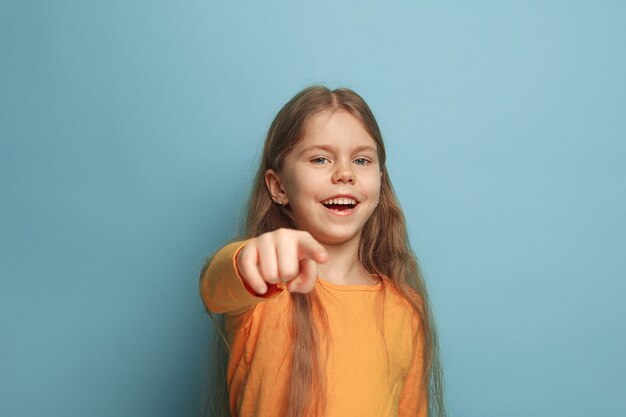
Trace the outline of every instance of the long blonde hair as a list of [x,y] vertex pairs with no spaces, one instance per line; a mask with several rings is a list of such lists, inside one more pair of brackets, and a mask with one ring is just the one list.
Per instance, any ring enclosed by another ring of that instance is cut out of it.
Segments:
[[[409,244],[404,216],[396,197],[385,166],[386,154],[382,136],[375,118],[365,101],[355,92],[346,88],[331,90],[322,86],[311,86],[298,93],[279,111],[268,131],[259,168],[254,181],[246,212],[245,229],[239,238],[250,238],[282,227],[296,228],[292,212],[289,207],[276,204],[271,199],[265,183],[265,172],[270,169],[280,172],[283,166],[284,158],[304,135],[307,122],[311,116],[326,110],[345,110],[357,118],[376,143],[382,176],[379,204],[363,228],[359,250],[359,260],[369,272],[387,276],[418,317],[420,333],[414,339],[422,338],[423,387],[428,385],[429,416],[445,417],[446,413],[443,399],[443,375],[439,359],[437,335],[425,284],[415,256]],[[314,309],[324,318],[324,312],[315,291],[307,294],[291,293],[292,305],[292,332],[295,336],[290,377],[283,415],[287,417],[316,416],[323,412],[325,405],[325,378],[322,374],[319,356],[311,355],[320,351],[318,331],[310,318]],[[215,352],[221,365],[215,376],[211,404],[214,415],[228,415],[228,393],[226,387],[226,364],[229,347],[225,336],[223,316],[220,321],[209,312],[219,333]]]

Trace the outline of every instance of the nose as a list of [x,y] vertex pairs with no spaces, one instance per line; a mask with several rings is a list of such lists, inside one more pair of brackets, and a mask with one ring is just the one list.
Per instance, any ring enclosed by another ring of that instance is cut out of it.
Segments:
[[356,178],[353,171],[352,166],[350,162],[347,163],[343,162],[337,162],[333,173],[332,178],[333,183],[342,183],[355,184]]

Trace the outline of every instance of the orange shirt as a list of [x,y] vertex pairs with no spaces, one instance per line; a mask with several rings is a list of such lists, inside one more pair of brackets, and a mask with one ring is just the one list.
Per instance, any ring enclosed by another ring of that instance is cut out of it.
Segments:
[[[418,321],[408,304],[395,289],[387,277],[380,277],[381,281],[375,285],[335,285],[318,277],[314,287],[327,314],[330,334],[321,335],[321,347],[328,341],[328,352],[323,358],[327,380],[327,417],[384,417],[427,416],[426,388],[420,384],[422,368],[421,356],[413,344],[413,336],[417,331]],[[290,369],[290,306],[290,293],[280,286],[270,285],[267,295],[259,296],[245,284],[236,268],[235,255],[245,242],[234,242],[221,249],[214,257],[201,280],[200,291],[206,307],[213,312],[226,314],[226,330],[231,349],[227,373],[232,416],[280,416],[279,404],[283,400]],[[383,291],[385,296],[381,314],[379,301]],[[419,340],[418,350],[423,346]]]

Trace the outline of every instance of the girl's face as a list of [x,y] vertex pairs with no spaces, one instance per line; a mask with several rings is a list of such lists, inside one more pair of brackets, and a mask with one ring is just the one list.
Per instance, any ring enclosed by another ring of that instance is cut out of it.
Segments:
[[378,204],[381,185],[381,174],[376,143],[357,118],[342,109],[335,111],[324,111],[311,117],[307,123],[304,136],[284,159],[283,169],[278,173],[271,169],[266,172],[266,183],[274,200],[279,203],[288,203],[294,215],[297,228],[308,231],[320,243],[337,244],[359,241],[363,227]]

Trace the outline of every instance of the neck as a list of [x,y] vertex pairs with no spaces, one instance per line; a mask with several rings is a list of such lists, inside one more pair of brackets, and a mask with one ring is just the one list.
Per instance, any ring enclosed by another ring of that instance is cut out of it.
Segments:
[[325,263],[318,265],[318,276],[327,281],[337,285],[369,285],[375,283],[376,281],[363,266],[358,258],[359,243],[361,239],[352,239],[351,241],[340,244],[330,244],[322,243],[328,253],[328,259]]

